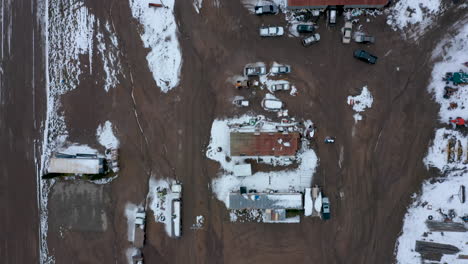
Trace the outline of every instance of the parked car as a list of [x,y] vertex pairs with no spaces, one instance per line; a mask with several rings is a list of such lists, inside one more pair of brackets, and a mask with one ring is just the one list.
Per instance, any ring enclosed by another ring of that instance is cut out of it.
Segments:
[[233,102],[236,106],[243,107],[247,107],[249,106],[249,102],[248,100],[240,99],[238,100],[234,100]]
[[259,65],[249,64],[245,66],[244,70],[244,74],[247,76],[254,76],[263,75],[267,73],[267,70],[265,65]]
[[330,205],[329,198],[327,197],[323,197],[322,200],[322,218],[323,220],[327,220],[330,219]]
[[262,107],[267,110],[274,111],[278,111],[282,109],[283,107],[283,102],[277,99],[264,98],[261,103]]
[[315,33],[315,34],[302,40],[303,47],[304,46],[308,46],[319,41],[320,39],[320,35],[317,33]]
[[274,14],[278,13],[278,7],[275,5],[257,5],[259,6],[255,6],[255,14],[258,15],[270,14]]
[[378,57],[375,56],[364,50],[355,50],[353,56],[358,59],[366,62],[371,64],[375,64],[377,61]]
[[303,24],[299,24],[299,26],[298,24],[296,28],[298,32],[299,33],[311,33],[315,32],[315,26],[313,25]]
[[330,26],[335,26],[336,24],[337,11],[335,7],[330,7],[330,9],[328,11],[328,21]]
[[278,27],[272,26],[274,27],[261,27],[259,31],[260,35],[260,36],[265,37],[282,36],[284,33],[284,31],[283,27]]
[[375,37],[367,35],[359,34],[361,35],[356,35],[355,38],[355,42],[360,43],[375,43]]
[[291,71],[291,67],[288,65],[276,65],[271,67],[270,72],[276,74],[283,74],[290,73]]
[[352,30],[352,22],[348,21],[347,21],[343,29],[343,33],[342,42],[345,44],[349,44],[351,42]]
[[290,90],[290,84],[287,82],[283,82],[285,83],[280,83],[271,85],[270,87],[270,91],[274,92],[277,91],[283,91]]

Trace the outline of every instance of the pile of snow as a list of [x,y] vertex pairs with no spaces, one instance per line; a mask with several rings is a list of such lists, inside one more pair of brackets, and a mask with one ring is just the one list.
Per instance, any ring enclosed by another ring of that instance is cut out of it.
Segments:
[[133,264],[134,263],[133,260],[133,256],[139,255],[140,253],[140,252],[137,248],[133,247],[131,247],[126,250],[127,263],[129,264]]
[[[451,130],[445,128],[441,128],[436,131],[435,137],[433,141],[433,145],[429,149],[428,153],[424,161],[427,167],[431,166],[437,168],[443,172],[453,170],[459,170],[468,169],[468,164],[465,163],[468,159],[467,149],[468,137],[457,131]],[[453,155],[454,161],[450,163],[448,161],[448,156],[447,149],[449,139],[455,139],[455,146]],[[462,155],[458,159],[457,152],[460,147],[462,151]]]
[[[318,159],[315,153],[308,145],[306,141],[303,142],[301,149],[295,157],[261,157],[263,162],[281,166],[291,164],[291,160],[297,161],[299,168],[280,171],[266,172],[256,172],[252,176],[244,177],[237,177],[233,175],[233,171],[234,165],[245,163],[245,159],[254,157],[230,157],[229,149],[230,145],[230,140],[229,135],[231,130],[230,127],[235,131],[250,132],[254,132],[256,128],[265,131],[276,132],[276,127],[282,125],[260,118],[244,115],[243,117],[222,120],[220,119],[214,120],[211,131],[211,137],[209,146],[206,154],[207,157],[220,163],[221,169],[219,177],[213,180],[212,184],[212,188],[219,200],[228,203],[228,193],[234,191],[238,191],[240,186],[247,186],[260,192],[268,192],[268,190],[277,190],[281,192],[302,191],[306,188],[311,186],[313,174],[318,163]],[[289,159],[289,163],[284,161]]]
[[117,138],[115,136],[112,128],[112,124],[110,121],[106,121],[103,125],[99,125],[98,129],[97,127],[96,135],[100,144],[106,148],[109,149],[115,149],[119,146],[119,142]]
[[178,30],[174,15],[174,4],[175,0],[164,0],[164,8],[152,8],[147,6],[154,1],[148,0],[130,0],[130,5],[133,17],[137,19],[143,26],[143,31],[141,34],[141,38],[145,47],[152,49],[147,56],[149,68],[153,74],[154,79],[161,91],[166,92],[176,87],[180,81],[180,74],[182,62],[182,57],[179,42],[177,36]]
[[363,112],[366,108],[371,108],[373,102],[373,98],[370,92],[367,87],[368,86],[364,86],[362,89],[361,94],[360,94],[356,96],[348,96],[347,101],[348,104],[351,105],[356,114],[353,115],[355,122],[362,120],[362,116],[359,113]]
[[204,216],[200,215],[195,217],[197,218],[196,219],[195,224],[193,224],[192,228],[195,229],[199,229],[203,227],[204,223]]
[[[468,67],[464,66],[463,63],[468,61],[468,41],[468,19],[466,19],[457,24],[456,35],[448,35],[448,37],[437,46],[432,55],[432,59],[443,59],[439,62],[435,63],[432,73],[432,79],[428,88],[430,92],[434,94],[435,101],[441,105],[439,117],[442,122],[448,122],[450,117],[455,118],[460,116],[468,120],[468,116],[466,108],[468,108],[468,89],[465,87],[459,87],[457,92],[456,92],[448,99],[443,98],[444,94],[445,81],[441,80],[447,72],[455,72],[462,70],[468,73]],[[449,109],[450,103],[455,103],[459,106],[455,109]]]
[[410,1],[399,1],[393,6],[388,9],[387,24],[391,26],[395,30],[399,29],[405,32],[406,36],[410,38],[417,38],[426,32],[431,26],[436,16],[439,15],[445,11],[441,4],[441,0],[412,0]]
[[[415,251],[415,246],[416,240],[420,240],[453,245],[459,248],[464,253],[468,252],[467,235],[463,232],[430,232],[425,223],[425,222],[431,214],[434,221],[443,221],[443,217],[436,211],[440,208],[446,215],[449,209],[454,209],[457,217],[452,220],[455,222],[463,222],[459,217],[468,213],[468,203],[462,204],[457,195],[462,184],[466,185],[468,174],[466,173],[459,175],[453,173],[442,182],[432,184],[427,181],[423,184],[422,190],[422,194],[416,198],[405,216],[403,227],[403,234],[399,237],[396,248],[397,253],[396,255],[398,263],[403,264],[420,263],[420,254]],[[457,255],[444,255],[439,263],[460,263],[457,259]]]
[[202,7],[203,0],[193,0],[193,5],[195,10],[199,15],[200,11],[200,10]]
[[157,180],[151,177],[149,181],[149,191],[147,197],[149,204],[149,208],[153,211],[156,222],[164,223],[166,233],[171,237],[173,236],[172,227],[172,204],[173,200],[180,199],[180,193],[174,193],[170,190],[172,185],[177,183],[173,180],[168,179],[166,180]]

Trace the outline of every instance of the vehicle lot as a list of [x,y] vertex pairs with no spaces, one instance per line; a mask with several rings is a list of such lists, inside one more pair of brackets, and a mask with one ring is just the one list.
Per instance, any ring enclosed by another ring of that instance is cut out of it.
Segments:
[[[328,28],[323,17],[319,20],[320,43],[304,49],[298,39],[288,37],[261,39],[257,29],[262,25],[285,25],[282,15],[260,17],[250,14],[238,3],[226,1],[218,8],[207,2],[199,15],[179,0],[176,10],[184,59],[181,86],[167,94],[161,94],[143,61],[146,55],[131,19],[128,7],[124,4],[113,9],[111,17],[122,45],[126,63],[123,69],[126,75],[133,74],[134,84],[126,80],[110,94],[115,101],[122,103],[110,114],[124,137],[122,141],[122,171],[108,191],[112,200],[113,218],[109,220],[109,228],[115,230],[115,240],[126,241],[127,231],[124,227],[123,209],[127,201],[142,202],[150,174],[182,180],[186,186],[183,216],[184,237],[177,241],[163,236],[163,227],[148,220],[147,243],[144,252],[146,262],[187,263],[282,263],[288,261],[303,263],[391,263],[394,245],[410,195],[417,190],[422,179],[429,176],[421,161],[432,134],[433,121],[437,110],[426,91],[430,68],[426,63],[444,25],[451,23],[457,14],[448,14],[441,19],[440,28],[429,34],[417,46],[409,42],[403,42],[398,34],[386,26],[384,16],[365,24],[368,31],[383,41],[366,49],[380,57],[377,65],[369,65],[353,59],[353,50],[363,46],[353,42],[346,46],[341,44],[342,17],[338,17],[338,25],[334,28]],[[313,182],[325,186],[332,205],[332,220],[325,223],[312,219],[293,226],[278,225],[230,224],[224,205],[214,198],[207,184],[217,174],[217,164],[206,159],[203,150],[208,144],[211,122],[216,117],[239,114],[251,110],[270,116],[275,115],[263,111],[260,106],[265,90],[252,96],[250,91],[237,91],[226,79],[241,72],[245,63],[262,60],[269,65],[275,60],[290,65],[295,69],[287,76],[298,89],[299,96],[294,97],[280,93],[274,94],[287,104],[290,115],[314,120],[318,125],[317,138],[335,134],[337,138],[335,145],[324,145],[317,139],[315,150],[321,160]],[[66,237],[63,247],[57,244],[53,247],[58,264],[76,255],[123,260],[126,244],[86,233],[75,232]],[[364,120],[355,125],[352,111],[346,103],[346,97],[365,85],[369,86],[375,98],[374,107],[366,112]],[[89,99],[89,90],[78,89],[66,97],[68,101],[89,102],[89,111],[106,109],[111,113],[112,106],[97,103],[110,97],[103,92]],[[78,103],[65,106],[69,125],[95,129],[94,121],[82,120]],[[82,248],[77,237],[114,246],[116,251],[90,252]],[[231,100],[238,93],[252,100],[252,107],[247,109],[232,107]],[[194,231],[187,229],[198,215],[205,215],[205,229]],[[133,114],[127,114],[134,107],[139,114],[143,130],[141,134]],[[70,131],[71,139],[95,135]],[[135,107],[131,103],[130,87],[134,87]],[[96,6],[96,13],[106,16],[107,12]],[[49,210],[60,210],[52,203]],[[51,240],[59,234],[50,233]],[[353,137],[351,131],[355,126],[356,132]]]

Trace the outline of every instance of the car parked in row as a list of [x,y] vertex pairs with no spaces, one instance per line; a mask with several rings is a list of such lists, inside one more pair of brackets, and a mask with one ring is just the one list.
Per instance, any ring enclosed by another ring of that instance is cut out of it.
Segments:
[[366,44],[367,43],[375,43],[375,37],[368,35],[358,34],[360,35],[356,35],[354,40],[356,41],[354,42]]
[[266,110],[273,111],[278,111],[282,109],[284,105],[282,101],[278,100],[279,99],[264,98],[261,103],[262,107]]
[[343,30],[343,34],[342,41],[344,44],[349,44],[351,42],[352,32],[352,22],[348,21],[347,21],[344,26]]
[[289,65],[275,65],[271,67],[270,72],[274,74],[286,74],[291,72],[291,66]]
[[277,14],[279,10],[277,6],[275,5],[258,5],[253,9],[255,9],[255,13],[256,15],[273,14]]
[[297,25],[296,29],[298,33],[314,33],[315,31],[315,27],[314,25],[306,24],[300,24],[298,25]]
[[355,50],[353,54],[355,58],[368,63],[371,64],[375,64],[377,61],[378,57],[375,56],[364,50]]
[[261,27],[259,31],[261,37],[267,37],[282,36],[284,33],[284,28],[282,27],[270,26],[266,26],[268,27]]
[[269,90],[272,92],[281,91],[286,91],[291,89],[289,88],[291,88],[289,83],[287,82],[283,82],[285,83],[279,83],[271,85]]
[[308,46],[317,42],[320,40],[320,35],[317,33],[316,33],[311,36],[303,39],[302,42],[303,46]]
[[244,69],[244,75],[247,76],[256,76],[263,75],[267,73],[267,70],[265,65],[251,64],[247,64]]

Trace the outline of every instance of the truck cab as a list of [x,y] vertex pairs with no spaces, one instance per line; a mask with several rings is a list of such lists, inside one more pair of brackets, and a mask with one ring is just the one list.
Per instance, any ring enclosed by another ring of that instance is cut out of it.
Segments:
[[322,219],[325,220],[329,220],[330,218],[330,205],[329,198],[327,197],[323,197],[322,200]]

